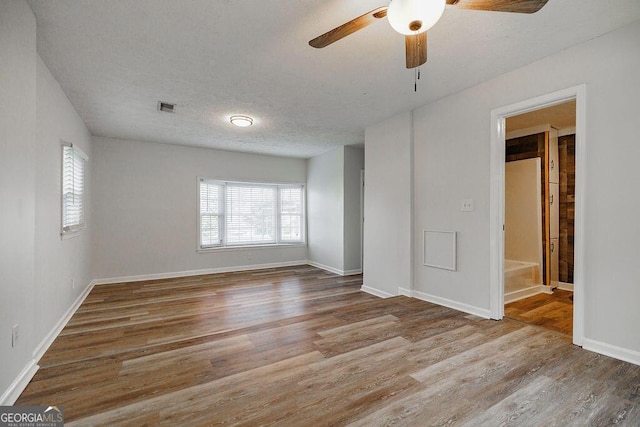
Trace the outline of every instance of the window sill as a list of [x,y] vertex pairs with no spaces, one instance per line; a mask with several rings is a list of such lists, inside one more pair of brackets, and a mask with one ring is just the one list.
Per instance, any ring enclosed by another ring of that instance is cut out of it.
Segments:
[[60,233],[61,239],[61,240],[65,240],[73,238],[80,236],[84,227],[81,228]]
[[195,251],[198,253],[225,252],[241,251],[254,250],[275,249],[282,248],[290,248],[305,247],[308,245],[305,243],[292,243],[290,244],[277,244],[259,245],[237,246],[227,246],[219,247],[203,248],[199,248]]

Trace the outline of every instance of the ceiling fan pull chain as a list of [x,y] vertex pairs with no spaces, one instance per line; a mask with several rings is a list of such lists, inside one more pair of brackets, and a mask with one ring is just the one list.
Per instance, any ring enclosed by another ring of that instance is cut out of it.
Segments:
[[[421,76],[420,70],[419,66],[418,66],[414,68],[414,92],[417,92],[417,81],[420,80]],[[417,47],[418,52],[419,51],[421,47],[421,41],[418,34],[417,29],[414,33],[413,37],[415,38],[415,43]]]

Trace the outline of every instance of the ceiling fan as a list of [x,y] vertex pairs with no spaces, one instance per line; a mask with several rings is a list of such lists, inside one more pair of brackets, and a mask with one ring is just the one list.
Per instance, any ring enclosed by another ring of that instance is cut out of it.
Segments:
[[446,5],[452,8],[530,14],[539,11],[549,0],[391,0],[388,6],[379,7],[323,34],[310,41],[309,45],[315,48],[323,48],[373,23],[386,17],[394,30],[405,35],[406,67],[410,69],[424,64],[427,60],[427,30],[437,23],[444,11]]

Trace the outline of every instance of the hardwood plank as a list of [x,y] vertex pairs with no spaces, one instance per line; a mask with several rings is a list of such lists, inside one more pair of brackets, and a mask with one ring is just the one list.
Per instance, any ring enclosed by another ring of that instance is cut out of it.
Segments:
[[505,316],[517,320],[532,324],[543,326],[549,329],[564,333],[570,336],[573,334],[573,292],[557,289],[551,295],[545,294],[540,294],[511,303],[505,305]]
[[[359,291],[362,276],[341,277],[307,266],[120,284],[96,286],[40,362],[41,368],[15,404],[64,406],[67,425],[293,425],[454,425],[638,425],[640,418],[640,367],[573,347],[570,336],[510,319],[495,322],[404,296],[382,299]],[[543,327],[563,321],[567,308],[537,297],[521,303],[518,314],[533,320],[533,313],[540,314]]]

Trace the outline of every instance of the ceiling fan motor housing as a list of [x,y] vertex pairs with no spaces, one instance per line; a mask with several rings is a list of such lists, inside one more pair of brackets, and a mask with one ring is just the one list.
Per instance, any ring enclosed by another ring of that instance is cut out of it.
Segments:
[[412,21],[409,25],[409,29],[412,31],[418,31],[421,29],[422,25],[422,21],[418,20],[414,20],[416,21]]

